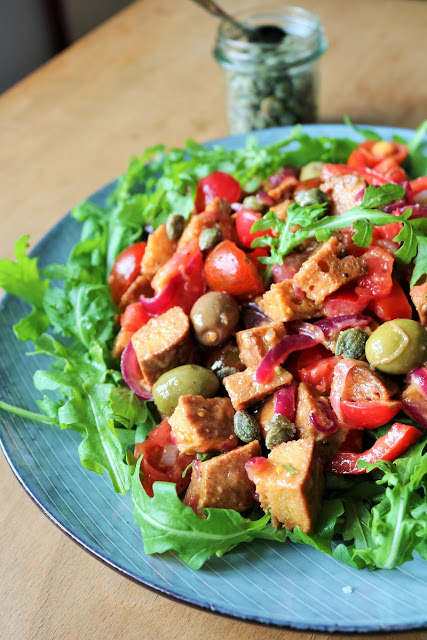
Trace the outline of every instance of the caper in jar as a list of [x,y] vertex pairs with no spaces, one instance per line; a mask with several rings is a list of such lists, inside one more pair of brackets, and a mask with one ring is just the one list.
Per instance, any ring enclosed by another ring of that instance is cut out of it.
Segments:
[[371,335],[366,344],[365,352],[367,360],[372,367],[384,373],[397,375],[406,373],[424,364],[427,360],[427,330],[419,323],[409,319],[395,319],[379,326]]
[[191,310],[190,316],[197,340],[202,344],[206,346],[216,346],[228,340],[236,328],[239,318],[239,311],[238,304],[231,295],[225,293],[212,291],[205,294],[196,301]]
[[328,195],[319,188],[313,188],[311,189],[298,191],[295,196],[295,201],[302,206],[310,206],[316,204],[330,203],[330,199]]
[[234,430],[235,435],[242,441],[248,443],[260,439],[260,428],[258,422],[255,417],[249,414],[248,412],[240,410],[235,413],[233,418]]
[[201,251],[209,250],[218,244],[222,240],[222,236],[221,232],[218,228],[214,227],[212,228],[204,229],[201,233],[199,237],[199,247]]
[[166,233],[169,239],[173,241],[178,240],[182,234],[184,229],[185,223],[185,219],[181,214],[175,213],[171,213],[168,218],[166,222]]
[[207,398],[214,397],[219,387],[218,379],[212,371],[198,365],[183,365],[166,372],[159,378],[153,386],[152,391],[153,399],[160,413],[168,416],[173,413],[178,403],[180,396],[187,395],[199,395]]
[[324,163],[320,161],[313,161],[302,167],[300,174],[300,181],[304,181],[309,180],[314,178],[318,178],[321,176]]
[[252,211],[260,213],[266,213],[269,207],[261,202],[256,195],[252,195],[244,198],[243,203],[244,207]]
[[294,439],[296,432],[296,428],[294,424],[284,416],[280,414],[274,414],[272,418],[267,423],[265,428],[267,431],[265,441],[267,448],[272,449],[280,443],[289,441]]
[[359,359],[365,355],[365,346],[368,339],[368,336],[366,332],[359,328],[351,328],[340,332],[336,345],[335,354],[344,358]]

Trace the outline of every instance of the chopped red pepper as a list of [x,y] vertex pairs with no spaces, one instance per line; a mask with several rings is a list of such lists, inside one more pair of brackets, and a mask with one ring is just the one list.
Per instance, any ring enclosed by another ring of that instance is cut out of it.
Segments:
[[366,469],[360,469],[357,465],[358,461],[362,460],[372,464],[380,460],[393,461],[400,456],[413,444],[417,441],[422,434],[420,430],[410,425],[397,422],[391,426],[389,431],[383,436],[378,439],[371,448],[360,454],[348,451],[339,451],[329,463],[326,467],[327,471],[338,474],[350,474],[354,475],[366,473]]

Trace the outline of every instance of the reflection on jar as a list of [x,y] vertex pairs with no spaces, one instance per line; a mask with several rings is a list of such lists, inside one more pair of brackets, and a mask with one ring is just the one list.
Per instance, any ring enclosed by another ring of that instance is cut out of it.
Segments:
[[221,23],[214,55],[225,70],[227,90],[227,112],[230,133],[235,134],[271,127],[313,122],[317,119],[318,69],[317,61],[326,48],[326,42],[318,17],[307,11],[294,7],[288,7],[279,15],[265,12],[240,19],[252,26],[273,25],[283,31],[283,41],[274,44],[251,42],[232,25]]

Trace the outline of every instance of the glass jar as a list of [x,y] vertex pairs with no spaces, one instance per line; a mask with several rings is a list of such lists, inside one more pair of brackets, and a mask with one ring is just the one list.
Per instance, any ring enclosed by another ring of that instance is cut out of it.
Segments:
[[239,21],[253,28],[266,27],[276,27],[275,32],[279,29],[285,33],[281,42],[273,44],[251,41],[235,26],[224,21],[220,23],[214,55],[219,64],[225,69],[227,94],[227,113],[230,134],[236,134],[270,127],[315,122],[317,118],[318,72],[318,60],[328,47],[319,18],[314,14],[301,8],[284,6],[278,13],[278,8],[236,15]]

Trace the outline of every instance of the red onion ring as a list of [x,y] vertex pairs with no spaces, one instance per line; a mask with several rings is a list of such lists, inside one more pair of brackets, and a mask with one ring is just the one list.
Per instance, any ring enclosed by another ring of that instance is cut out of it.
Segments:
[[152,400],[153,398],[151,391],[146,388],[142,383],[142,376],[140,368],[132,342],[129,342],[122,354],[121,361],[121,372],[126,383],[136,396],[146,400]]
[[294,379],[290,384],[279,388],[275,394],[274,405],[274,413],[282,415],[292,422],[294,421],[295,417],[296,404],[295,401],[296,383]]
[[326,404],[320,403],[322,406],[322,412],[326,418],[329,422],[326,424],[321,423],[318,418],[315,412],[311,411],[309,414],[309,420],[316,430],[323,434],[331,434],[337,431],[338,426],[332,412]]
[[373,320],[370,316],[362,314],[353,314],[351,315],[345,315],[332,318],[327,318],[314,322],[313,325],[321,329],[327,337],[332,331],[336,330],[340,331],[344,329],[356,327],[365,326]]
[[257,304],[253,302],[250,302],[242,306],[242,310],[243,322],[246,330],[255,327],[261,326],[268,323],[272,322],[271,318],[266,315]]
[[341,400],[344,390],[347,377],[349,373],[356,365],[360,364],[360,361],[352,359],[342,359],[335,365],[334,370],[333,379],[331,387],[330,400],[332,408],[340,423],[344,421],[341,410]]
[[325,339],[324,331],[319,327],[314,324],[308,322],[302,321],[291,321],[286,323],[286,329],[301,335],[305,335],[310,337],[322,343]]
[[412,371],[407,377],[408,382],[415,385],[419,388],[426,399],[427,399],[427,367],[422,367]]
[[263,192],[263,191],[256,194],[257,199],[264,205],[269,207],[273,207],[276,203],[274,199],[266,192]]
[[268,382],[272,377],[274,373],[274,368],[281,365],[292,352],[302,350],[316,345],[319,342],[308,336],[302,335],[287,335],[276,345],[269,350],[262,360],[256,370],[255,377],[256,381],[262,384]]

